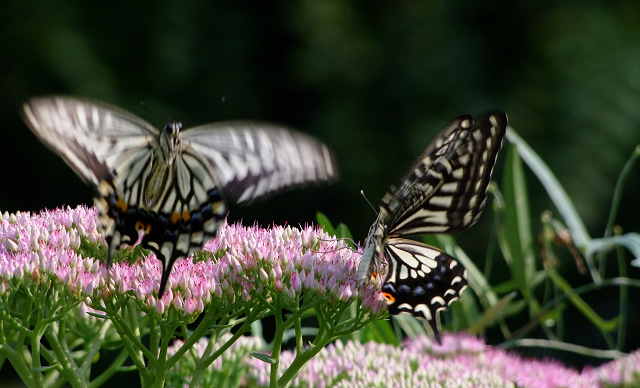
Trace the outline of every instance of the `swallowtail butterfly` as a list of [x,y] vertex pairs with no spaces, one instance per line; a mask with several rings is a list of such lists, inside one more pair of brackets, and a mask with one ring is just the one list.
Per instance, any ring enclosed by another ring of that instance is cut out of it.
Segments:
[[187,257],[214,236],[227,214],[226,201],[245,204],[291,187],[336,180],[338,173],[334,156],[325,145],[313,137],[278,126],[252,122],[223,122],[205,125],[182,131],[181,123],[175,122],[160,130],[135,115],[117,107],[91,100],[53,96],[33,99],[24,104],[22,117],[39,139],[61,157],[87,184],[95,189],[95,203],[100,215],[100,226],[105,234],[108,246],[107,263],[108,268],[116,250],[121,244],[136,242],[142,230],[141,245],[155,253],[163,267],[158,296],[163,294],[174,262],[181,257]]
[[408,239],[403,236],[433,233],[456,233],[464,231],[478,220],[486,200],[486,194],[497,155],[507,128],[507,115],[501,111],[475,119],[467,114],[451,121],[426,149],[396,188],[392,187],[382,199],[378,216],[368,235],[358,275],[360,281],[367,281],[377,274],[381,266],[382,257],[387,258],[388,268],[382,291],[387,301],[390,314],[409,313],[425,321],[427,328],[440,343],[438,310],[446,309],[453,300],[458,299],[467,284],[466,269],[452,257],[434,247]]

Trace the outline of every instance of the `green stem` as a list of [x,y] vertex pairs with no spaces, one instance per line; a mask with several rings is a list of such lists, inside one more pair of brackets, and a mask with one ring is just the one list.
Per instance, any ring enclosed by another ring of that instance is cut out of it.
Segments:
[[108,314],[122,341],[124,347],[132,361],[141,375],[141,380],[144,380],[147,373],[145,364],[137,349],[141,349],[148,358],[152,354],[143,345],[130,329],[117,312],[109,311]]
[[[618,329],[617,348],[620,352],[623,350],[626,339],[627,324],[629,303],[628,294],[630,288],[626,285],[621,285],[620,287],[619,308],[620,312]],[[628,275],[627,261],[622,248],[619,245],[616,250],[619,268],[620,277],[626,278]]]
[[[279,387],[285,387],[297,376],[299,372],[309,361],[312,358],[320,352],[330,341],[334,339],[334,333],[333,329],[331,325],[320,323],[320,328],[316,338],[308,349],[302,352],[298,352],[295,358],[291,364],[279,379],[278,384]],[[326,330],[327,327],[331,327],[329,330]]]
[[302,320],[298,319],[294,321],[295,334],[296,340],[296,348],[297,354],[301,353],[304,350],[303,345],[303,341],[301,323],[301,321]]
[[[85,387],[86,385],[85,377],[78,368],[74,361],[72,356],[66,347],[65,335],[66,331],[66,326],[62,320],[59,325],[55,324],[48,325],[46,329],[46,337],[51,347],[52,352],[55,356],[56,361],[59,365],[59,371],[67,380],[72,387]],[[39,345],[36,352],[36,347],[32,346],[34,350],[33,354],[35,362],[36,357],[40,358],[40,349],[39,347],[41,335],[38,340],[34,345]]]
[[129,357],[128,353],[123,349],[120,353],[107,369],[105,370],[90,383],[89,387],[97,387],[101,386],[107,382],[116,372],[118,372],[124,363]]
[[[613,233],[613,229],[618,212],[624,186],[631,173],[633,167],[640,156],[640,144],[634,150],[624,166],[618,178],[614,191],[610,210],[608,219],[604,233],[604,238],[610,237]],[[604,274],[605,269],[604,258],[606,254],[603,252],[598,255],[598,260],[600,264],[600,273]]]
[[274,359],[274,363],[271,365],[270,376],[270,387],[274,388],[278,387],[278,374],[280,363],[280,357],[283,337],[287,326],[284,323],[282,317],[282,310],[279,302],[277,302],[278,306],[276,310],[274,315],[276,322],[276,331],[274,335],[274,339],[272,345],[272,349],[271,358]]
[[18,345],[15,350],[11,346],[5,345],[0,345],[0,352],[9,360],[11,365],[21,379],[22,382],[28,387],[36,387],[34,374],[25,361],[23,351],[24,337],[22,337],[22,341],[17,342]]
[[245,333],[246,333],[251,326],[251,322],[253,322],[253,318],[252,320],[247,319],[232,337],[229,341],[226,342],[219,348],[210,356],[204,359],[204,364],[208,365],[218,358],[223,353]]
[[607,224],[604,233],[604,237],[608,237],[612,235],[614,225],[622,195],[623,188],[629,176],[634,165],[640,156],[640,144],[634,150],[624,166],[619,176],[615,187]]
[[619,358],[625,354],[615,350],[602,350],[589,348],[578,345],[555,341],[551,341],[542,339],[520,339],[511,342],[510,348],[521,347],[538,347],[548,349],[557,349],[562,350],[576,354],[580,354],[592,357],[612,359]]
[[99,354],[100,350],[103,345],[108,331],[111,326],[111,322],[108,320],[104,320],[101,324],[98,331],[97,335],[93,338],[90,344],[83,362],[80,366],[81,370],[88,375],[90,369],[93,364],[95,356]]

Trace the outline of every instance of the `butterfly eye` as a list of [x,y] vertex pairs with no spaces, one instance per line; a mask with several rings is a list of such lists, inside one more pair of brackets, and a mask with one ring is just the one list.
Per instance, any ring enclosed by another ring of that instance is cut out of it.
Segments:
[[169,123],[165,126],[164,130],[169,137],[174,137],[179,134],[182,130],[182,123],[180,122],[171,122],[173,123]]

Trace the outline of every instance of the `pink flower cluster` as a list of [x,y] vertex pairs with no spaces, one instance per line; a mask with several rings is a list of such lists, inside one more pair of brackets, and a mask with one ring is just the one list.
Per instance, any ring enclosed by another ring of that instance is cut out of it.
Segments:
[[276,294],[294,301],[304,293],[319,296],[328,296],[331,302],[351,301],[360,296],[366,309],[377,315],[386,308],[386,303],[374,285],[358,287],[356,276],[361,254],[348,249],[343,244],[316,227],[297,228],[277,226],[266,228],[225,225],[218,232],[217,238],[206,244],[204,250],[213,253],[218,259],[198,260],[191,258],[178,260],[174,265],[165,294],[158,300],[157,295],[161,273],[161,264],[153,254],[133,264],[125,262],[113,264],[108,277],[106,267],[94,258],[78,254],[81,234],[93,242],[102,239],[97,230],[95,209],[81,206],[75,209],[60,209],[33,214],[28,213],[4,214],[0,226],[0,293],[9,291],[11,283],[26,278],[41,284],[56,280],[81,299],[98,300],[128,293],[134,296],[151,310],[163,315],[170,306],[189,315],[198,315],[212,299],[216,305],[227,305],[240,300],[248,301],[254,293],[262,293],[267,301]]
[[76,253],[81,241],[80,236],[84,235],[92,242],[102,239],[97,230],[95,210],[81,206],[74,209],[59,209],[32,214],[28,212],[19,212],[14,214],[4,213],[0,223],[0,294],[11,291],[11,283],[47,284],[52,278],[66,284],[70,293],[81,297],[90,295],[100,282],[100,263],[93,258],[85,258]]
[[637,350],[623,357],[615,360],[596,368],[586,368],[583,373],[590,377],[593,381],[597,381],[608,384],[606,386],[625,387],[640,386],[640,350]]
[[[521,358],[517,354],[488,346],[475,337],[462,334],[443,334],[441,346],[426,336],[410,340],[400,347],[370,342],[362,344],[349,341],[345,344],[338,342],[328,346],[309,362],[293,382],[294,387],[380,387],[403,386],[473,387],[521,387],[538,388],[569,387],[640,386],[640,351],[596,368],[586,368],[582,373],[553,361],[543,361]],[[248,358],[244,361],[252,364],[252,378],[256,379],[258,386],[269,386],[270,366],[260,360]],[[281,354],[281,371],[295,359],[295,352],[286,351]]]
[[[202,385],[212,387],[216,386],[221,387],[234,384],[229,384],[228,376],[234,374],[243,379],[250,371],[251,365],[247,361],[250,353],[259,350],[263,343],[258,337],[248,336],[243,336],[238,339],[209,366],[204,373]],[[229,332],[222,335],[215,345],[209,343],[209,339],[204,337],[194,344],[167,373],[166,382],[168,386],[189,386],[192,377],[198,364],[196,360],[204,355],[206,348],[211,347],[209,355],[218,350],[221,345],[231,340],[232,336]],[[176,340],[167,350],[167,356],[171,357],[183,347],[185,342],[181,340]]]

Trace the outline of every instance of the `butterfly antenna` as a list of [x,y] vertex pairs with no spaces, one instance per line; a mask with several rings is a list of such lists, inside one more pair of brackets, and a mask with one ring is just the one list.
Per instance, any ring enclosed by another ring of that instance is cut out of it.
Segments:
[[[317,241],[334,242],[342,242],[346,241],[348,243],[343,246],[328,250],[320,250],[308,249],[314,253],[323,254],[342,251],[340,250],[346,249],[356,253],[361,252],[357,249],[358,245],[352,239],[344,237],[346,238],[326,239],[320,239]],[[355,248],[349,246],[349,243],[353,245]]]
[[369,205],[372,209],[376,215],[377,216],[378,216],[378,212],[376,209],[368,199],[365,194],[362,186],[360,186],[360,192],[364,199]]
[[140,104],[144,110],[154,115],[162,118],[168,122],[173,122],[172,118],[169,116],[156,111],[152,109],[141,100]]
[[348,245],[350,244],[354,247],[358,247],[358,245],[352,238],[346,237],[339,237],[341,238],[329,239],[318,239],[318,241],[331,242],[347,242],[346,246],[327,251],[321,252],[318,253],[325,253],[337,251],[344,249],[349,249],[354,251],[358,251],[357,250]]

